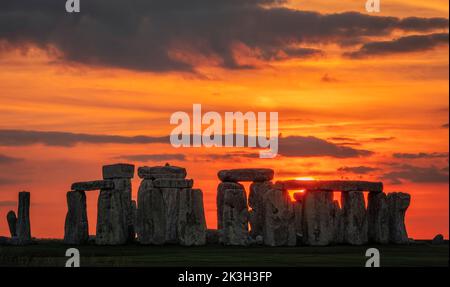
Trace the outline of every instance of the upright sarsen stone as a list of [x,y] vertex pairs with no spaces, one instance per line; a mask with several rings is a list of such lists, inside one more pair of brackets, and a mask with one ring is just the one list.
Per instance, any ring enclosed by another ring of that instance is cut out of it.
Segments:
[[406,244],[409,242],[406,228],[405,223],[405,217],[406,211],[410,204],[411,197],[409,194],[400,192],[396,192],[387,194],[387,200],[389,211],[389,237],[391,243],[400,244]]
[[7,220],[9,229],[11,236],[12,237],[16,237],[17,233],[16,232],[17,221],[17,217],[15,212],[11,210],[7,214]]
[[303,235],[304,242],[306,245],[323,246],[333,243],[335,239],[335,232],[334,221],[332,215],[334,213],[333,192],[323,191],[313,191],[315,192],[306,191],[304,197],[303,226],[304,230]]
[[118,245],[125,244],[129,238],[129,233],[127,217],[127,211],[130,205],[124,207],[124,193],[116,189],[112,190],[101,190],[98,200],[97,228],[96,235],[96,244],[101,245]]
[[180,190],[176,188],[161,188],[160,191],[162,195],[163,199],[163,209],[165,212],[165,243],[171,243],[173,244],[178,243],[177,230],[178,214],[179,198]]
[[64,242],[67,244],[83,244],[87,242],[89,238],[88,220],[87,215],[86,200],[86,196],[84,191],[69,191],[66,196],[67,202],[68,210],[65,221],[65,225]]
[[344,242],[349,244],[356,245],[360,245],[368,243],[368,230],[367,213],[365,207],[364,197],[362,192],[358,191],[351,191],[347,192],[341,192],[342,211],[344,230]]
[[249,214],[249,221],[251,229],[250,232],[250,237],[255,238],[259,235],[263,236],[264,218],[265,217],[264,210],[264,196],[273,186],[272,182],[265,181],[263,182],[254,182],[250,185],[250,189],[248,201],[249,209],[250,207]]
[[207,230],[203,202],[203,195],[201,189],[185,189],[180,192],[177,228],[178,235],[180,244],[186,246],[197,246],[206,244],[206,232]]
[[222,225],[223,219],[222,221],[223,214],[224,198],[224,194],[225,190],[232,189],[240,190],[244,190],[244,186],[238,183],[228,182],[223,182],[218,185],[216,197],[217,213],[217,222],[218,228],[216,229],[220,230],[222,229]]
[[30,193],[24,191],[19,193],[18,210],[18,214],[16,230],[17,236],[17,243],[20,245],[27,244],[31,242],[31,236],[30,215],[29,211],[30,205]]
[[381,244],[385,244],[389,243],[389,210],[386,193],[376,193],[370,192],[368,196],[368,237],[370,242]]
[[248,243],[248,213],[246,193],[244,189],[227,189],[223,191],[223,199],[221,211],[222,211],[221,222],[221,236],[220,240],[223,245],[235,245],[246,246]]

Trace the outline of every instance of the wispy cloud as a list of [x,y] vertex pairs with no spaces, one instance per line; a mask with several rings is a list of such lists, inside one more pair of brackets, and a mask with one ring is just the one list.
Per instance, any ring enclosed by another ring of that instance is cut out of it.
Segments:
[[416,183],[449,183],[449,178],[448,169],[439,168],[434,166],[426,167],[422,167],[410,165],[401,165],[393,171],[386,173],[380,179],[389,180],[391,184],[401,184],[404,180]]
[[405,159],[417,159],[436,158],[447,158],[449,157],[449,153],[447,152],[439,152],[427,153],[421,152],[419,153],[394,153],[393,156],[394,158]]

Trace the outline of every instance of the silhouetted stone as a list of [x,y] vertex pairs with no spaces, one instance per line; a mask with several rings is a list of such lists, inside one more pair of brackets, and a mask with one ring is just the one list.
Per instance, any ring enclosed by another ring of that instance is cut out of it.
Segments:
[[197,246],[206,244],[206,223],[203,202],[203,195],[201,189],[185,189],[180,192],[178,220],[177,224],[178,228],[177,230],[180,244],[186,246]]
[[139,167],[138,170],[138,176],[143,179],[151,179],[151,180],[163,178],[166,179],[183,179],[186,177],[187,173],[185,168],[173,166],[164,166],[148,167],[144,166],[146,167]]
[[264,205],[263,198],[267,191],[272,188],[272,182],[255,182],[250,185],[250,189],[248,203],[250,209],[249,212],[249,222],[251,227],[250,234],[251,238],[256,238],[256,236],[263,234],[264,218],[265,217],[264,212]]
[[294,207],[287,191],[283,190],[271,189],[265,193],[263,201],[264,203],[264,215],[265,213],[264,221],[263,234],[264,244],[268,246],[296,246],[296,237],[295,222]]
[[391,243],[400,244],[408,244],[408,236],[405,224],[405,217],[406,211],[409,206],[411,198],[409,194],[405,193],[397,192],[387,194],[387,201],[389,209],[389,237]]
[[441,234],[436,235],[434,238],[433,238],[431,243],[434,245],[440,245],[445,243],[444,236]]
[[134,200],[132,200],[131,205],[131,212],[132,216],[131,218],[132,222],[131,223],[132,229],[130,233],[130,241],[134,241],[136,239],[137,229],[137,202]]
[[338,201],[334,200],[332,204],[332,212],[331,216],[332,224],[334,227],[334,234],[333,243],[338,244],[340,244],[344,242],[344,230],[343,213],[342,209],[341,209]]
[[223,245],[239,245],[244,246],[248,244],[248,214],[246,193],[244,189],[227,189],[223,191],[223,205],[221,209],[222,211],[221,238],[220,240]]
[[307,191],[304,197],[303,225],[304,231],[303,233],[304,243],[308,245],[319,246],[325,246],[335,241],[335,233],[334,220],[332,216],[334,212],[333,196],[333,192],[323,191],[317,191],[311,192]]
[[18,211],[17,223],[16,228],[17,238],[17,244],[20,245],[29,244],[31,241],[31,236],[30,215],[29,211],[30,205],[30,193],[23,191],[24,192],[19,192]]
[[343,221],[344,227],[344,242],[349,244],[356,245],[360,245],[368,243],[368,228],[367,213],[365,207],[364,197],[362,192],[356,191],[347,192],[341,193],[342,211]]
[[16,229],[17,221],[17,217],[15,212],[13,211],[9,211],[7,214],[7,220],[9,229],[11,236],[11,237],[15,237],[17,234]]
[[113,179],[126,178],[130,179],[134,177],[134,172],[135,168],[134,165],[129,164],[125,164],[119,163],[120,164],[107,165],[103,166],[103,178],[106,179]]
[[301,189],[311,191],[341,191],[345,192],[352,191],[360,191],[383,192],[383,184],[380,182],[354,181],[344,181],[340,180],[336,181],[310,180],[289,180],[287,181],[282,181],[275,183],[281,185],[283,189],[292,190],[299,190]]
[[161,179],[157,179],[153,180],[153,186],[157,188],[173,188],[177,189],[192,188],[193,184],[193,180],[191,179],[167,179],[159,178]]
[[87,191],[105,189],[113,189],[114,185],[113,181],[109,180],[98,180],[96,181],[78,182],[72,184],[71,189],[75,191]]
[[219,179],[223,182],[233,182],[246,181],[259,182],[268,181],[272,180],[274,175],[274,171],[270,169],[233,169],[229,170],[223,170],[219,171],[218,175]]
[[163,197],[163,209],[165,212],[165,243],[171,243],[173,244],[178,243],[177,231],[178,213],[180,189],[172,188],[161,188],[160,191]]
[[153,188],[152,180],[143,180],[140,185],[138,194],[137,211],[138,239],[141,244],[153,244],[160,245],[165,243],[166,237],[166,213],[164,207],[164,201],[162,193],[160,189]]
[[65,225],[64,242],[67,244],[83,244],[87,242],[89,238],[88,220],[87,215],[86,200],[86,196],[84,191],[69,191],[66,196],[67,202],[68,210],[65,221]]
[[220,231],[216,229],[207,229],[206,232],[206,243],[209,244],[217,244],[219,243],[220,235]]
[[385,244],[389,243],[389,209],[387,201],[387,197],[385,193],[374,193],[370,192],[368,198],[368,235],[369,241],[374,243]]
[[225,182],[219,184],[217,190],[216,198],[217,212],[217,221],[218,229],[219,231],[222,227],[223,206],[224,195],[224,191],[230,189],[244,190],[244,186],[238,183]]

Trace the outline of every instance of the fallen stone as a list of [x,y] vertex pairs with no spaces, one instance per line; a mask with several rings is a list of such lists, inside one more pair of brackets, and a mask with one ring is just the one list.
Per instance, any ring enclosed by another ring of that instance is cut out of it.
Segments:
[[143,179],[183,179],[186,177],[187,173],[185,168],[173,166],[160,166],[150,167],[144,166],[146,167],[139,167],[138,170],[138,176]]
[[16,231],[17,221],[17,217],[15,212],[13,211],[9,211],[7,214],[7,220],[10,233],[11,237],[15,237],[17,235]]
[[303,226],[304,230],[303,235],[305,245],[320,246],[330,245],[335,239],[335,233],[334,220],[332,216],[334,208],[333,199],[333,192],[323,191],[317,191],[313,192],[306,192],[304,197]]
[[250,185],[250,189],[248,201],[249,209],[250,207],[249,214],[249,221],[251,229],[250,232],[250,237],[255,238],[259,235],[263,235],[264,217],[265,217],[264,212],[264,203],[263,198],[267,191],[269,191],[272,187],[272,183],[267,181],[263,182],[255,182]]
[[341,192],[342,211],[344,234],[344,242],[353,245],[360,245],[368,243],[368,225],[367,214],[365,206],[364,197],[363,193],[359,191],[351,191],[342,193]]
[[65,224],[64,242],[67,244],[74,244],[78,245],[87,243],[89,236],[88,220],[87,215],[86,200],[86,196],[84,191],[71,191],[66,194],[67,201],[68,211],[66,215]]
[[274,171],[271,169],[232,169],[230,170],[223,170],[219,171],[218,175],[219,179],[223,182],[230,182],[251,181],[256,182],[271,181],[274,176]]
[[232,189],[240,190],[244,190],[244,186],[238,183],[225,182],[219,184],[217,190],[216,198],[217,212],[217,218],[218,230],[221,230],[222,228],[223,205],[223,203],[225,190]]
[[209,244],[218,244],[219,242],[220,234],[219,230],[215,229],[207,229],[206,232],[206,243]]
[[389,211],[389,234],[390,242],[396,244],[409,244],[408,236],[405,224],[405,217],[406,211],[410,204],[411,197],[408,193],[395,192],[387,194],[387,200]]
[[30,205],[30,193],[24,191],[19,193],[18,212],[16,229],[17,237],[17,245],[23,245],[31,243],[31,236],[30,215],[29,211]]
[[435,236],[432,240],[431,244],[436,245],[441,245],[445,243],[444,236],[441,234],[439,234]]
[[103,166],[103,178],[106,179],[111,179],[128,178],[130,179],[134,177],[134,174],[135,166],[130,164],[126,164],[118,163],[120,164],[116,164]]
[[191,179],[157,179],[153,180],[153,186],[157,188],[173,188],[177,189],[192,188],[193,184],[193,180]]
[[370,242],[381,244],[385,244],[389,243],[389,209],[387,201],[387,197],[385,193],[374,193],[370,192],[368,196],[368,208],[367,212],[368,216],[368,238]]
[[248,243],[248,214],[246,193],[244,189],[228,189],[223,192],[223,199],[222,214],[221,235],[220,242],[225,245],[231,245],[246,246]]
[[178,220],[177,225],[177,231],[179,239],[179,243],[184,246],[198,246],[206,244],[206,229],[207,231],[203,202],[203,195],[201,189],[185,189],[180,192]]
[[268,246],[296,246],[296,238],[295,217],[293,204],[287,191],[283,190],[271,189],[264,194],[264,214],[265,212],[263,232],[264,244]]
[[358,191],[383,192],[383,184],[380,182],[354,181],[333,181],[311,180],[290,180],[286,181],[280,181],[275,184],[281,185],[283,189],[292,190],[299,190],[301,189],[311,191],[342,191],[346,192],[351,191]]
[[178,212],[179,204],[182,204],[179,200],[180,193],[180,189],[172,188],[161,188],[160,191],[162,195],[163,199],[163,208],[165,212],[165,243],[169,243],[174,244],[178,243],[177,229],[178,217],[179,213]]
[[109,180],[96,180],[98,181],[79,182],[73,183],[71,187],[72,191],[87,191],[105,189],[113,189],[114,185],[113,181]]

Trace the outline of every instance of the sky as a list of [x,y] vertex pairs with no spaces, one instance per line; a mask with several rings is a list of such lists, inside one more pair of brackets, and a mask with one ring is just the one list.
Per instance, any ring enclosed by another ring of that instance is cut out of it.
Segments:
[[[81,14],[67,14],[64,9],[65,1],[43,0],[8,0],[0,2],[0,236],[8,235],[6,212],[17,209],[17,193],[22,190],[31,191],[31,221],[33,237],[63,238],[67,191],[73,182],[101,179],[101,165],[122,162],[133,163],[137,167],[170,164],[185,167],[195,187],[203,189],[208,228],[216,228],[216,189],[219,182],[217,172],[222,169],[254,167],[267,167],[275,170],[275,180],[311,177],[318,179],[340,179],[382,181],[386,192],[401,191],[411,193],[412,200],[406,219],[409,236],[417,239],[430,238],[440,232],[448,239],[449,213],[449,95],[448,0],[381,0],[381,13],[366,13],[364,0],[287,0],[193,0],[143,1],[95,0],[81,1]],[[260,159],[254,148],[173,148],[166,139],[175,126],[170,124],[170,116],[177,111],[192,113],[192,104],[201,104],[204,112],[279,112],[279,153],[275,159]],[[97,191],[87,192],[90,233],[95,234]],[[136,199],[140,178],[133,178],[133,197]]]

